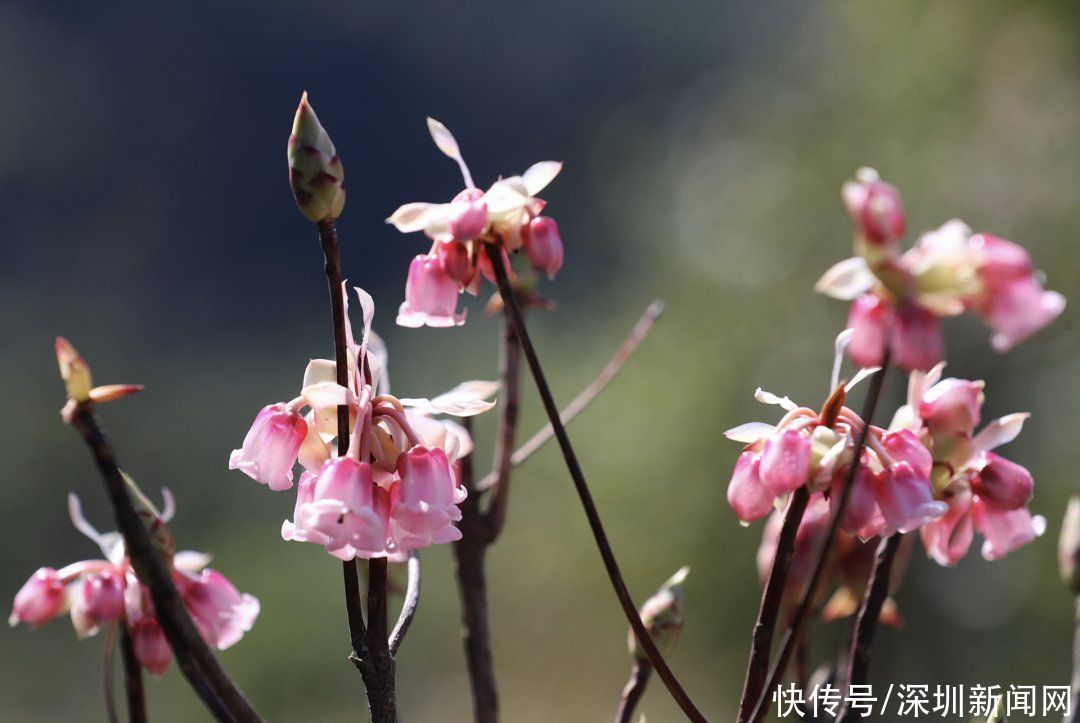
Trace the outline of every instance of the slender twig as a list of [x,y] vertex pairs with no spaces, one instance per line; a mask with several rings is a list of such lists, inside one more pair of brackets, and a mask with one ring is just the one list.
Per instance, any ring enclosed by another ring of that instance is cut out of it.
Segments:
[[676,702],[691,721],[706,721],[705,717],[696,707],[664,659],[645,627],[627,589],[617,562],[612,551],[590,491],[564,426],[559,417],[559,411],[528,333],[521,310],[513,293],[500,247],[493,244],[485,244],[485,250],[491,262],[500,296],[508,309],[510,318],[546,412],[553,427],[567,466],[586,515],[606,570],[622,609],[644,651]]
[[[321,222],[317,225],[320,243],[324,257],[324,268],[329,288],[332,316],[337,384],[349,388],[349,374],[344,291],[344,281],[336,225],[332,219]],[[360,601],[360,582],[355,560],[342,561],[346,608],[354,662],[363,657],[365,629]],[[338,455],[344,457],[349,447],[349,430],[350,418],[348,405],[339,405],[337,412],[337,439]]]
[[1077,595],[1075,605],[1075,626],[1073,656],[1073,675],[1071,685],[1071,693],[1072,709],[1065,718],[1063,723],[1080,723],[1080,595]]
[[738,721],[744,723],[752,713],[752,707],[760,695],[768,674],[769,659],[775,627],[780,611],[789,571],[795,548],[796,537],[809,500],[809,490],[804,486],[799,488],[792,494],[777,541],[776,550],[761,600],[757,620],[752,633],[752,644],[739,708]]
[[103,687],[106,715],[109,723],[118,723],[118,717],[114,694],[113,671],[113,652],[116,646],[117,630],[117,622],[112,622],[107,626],[103,654]]
[[[474,718],[477,723],[495,723],[498,719],[498,695],[490,642],[490,629],[488,611],[485,559],[488,542],[488,522],[482,508],[481,497],[473,482],[474,477],[472,455],[468,455],[460,460],[460,481],[468,495],[461,504],[462,520],[458,523],[463,538],[453,544],[455,571],[461,604],[463,642],[472,699]],[[467,431],[472,434],[471,418],[464,418],[463,423]]]
[[372,723],[397,723],[395,682],[396,672],[396,662],[389,649],[388,630],[387,573],[387,558],[375,558],[368,561],[368,590],[367,601],[368,623],[365,655],[361,663],[361,670],[367,689]]
[[853,452],[853,458],[839,496],[832,505],[829,524],[825,536],[820,545],[811,574],[802,591],[799,602],[782,638],[779,650],[768,679],[759,696],[749,720],[753,723],[761,723],[768,710],[770,693],[780,681],[786,669],[810,611],[814,606],[818,588],[822,581],[840,524],[870,431],[871,422],[878,405],[890,363],[890,350],[886,347],[881,370],[871,378],[861,417],[865,422],[858,435]]
[[133,640],[126,626],[121,624],[120,635],[120,647],[124,673],[124,683],[129,723],[146,723],[147,715],[142,674],[142,668],[135,654]]
[[492,473],[496,476],[491,496],[491,503],[486,514],[488,522],[488,544],[492,544],[500,534],[505,523],[509,497],[512,462],[520,404],[520,348],[515,335],[508,308],[504,304],[504,316],[500,349],[500,381],[501,397],[499,401],[500,415]]
[[421,588],[421,565],[419,554],[414,550],[410,554],[407,564],[407,586],[404,601],[398,619],[390,636],[389,649],[392,656],[396,654],[414,619],[419,603]]
[[96,418],[89,401],[75,405],[70,423],[81,435],[91,451],[106,488],[118,527],[124,538],[125,549],[141,582],[149,588],[156,616],[183,673],[205,704],[219,720],[256,721],[262,720],[201,637],[178,593],[167,564],[152,542],[148,529],[135,508],[114,452]]
[[[664,308],[664,303],[658,300],[650,304],[621,345],[598,376],[571,401],[560,413],[562,424],[567,425],[579,414],[590,405],[617,375],[625,363],[633,354],[648,335]],[[549,423],[538,431],[515,451],[511,458],[511,466],[516,467],[522,464],[554,436],[554,427]],[[492,486],[497,480],[494,471],[476,484],[477,489],[483,491]]]
[[649,662],[635,659],[629,679],[623,690],[615,718],[615,723],[631,723],[635,709],[643,696],[652,673],[653,669]]
[[[856,621],[854,634],[847,668],[849,672],[847,684],[848,691],[855,685],[864,685],[868,678],[870,650],[883,605],[888,597],[893,563],[902,541],[902,534],[896,533],[884,539],[879,543],[867,590]],[[848,719],[851,710],[846,704],[837,718],[837,723]]]

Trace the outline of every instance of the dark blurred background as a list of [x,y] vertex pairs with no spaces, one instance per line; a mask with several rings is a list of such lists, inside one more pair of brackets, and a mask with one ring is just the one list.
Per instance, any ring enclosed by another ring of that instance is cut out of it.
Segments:
[[[816,405],[825,391],[834,340],[847,308],[811,292],[819,273],[850,253],[850,228],[839,202],[838,187],[860,165],[874,165],[903,191],[913,232],[955,217],[1028,246],[1053,288],[1080,299],[1076,229],[1080,227],[1080,34],[1074,5],[1043,2],[661,2],[434,3],[243,0],[207,4],[0,2],[0,362],[6,411],[2,447],[7,477],[0,489],[0,597],[8,601],[32,570],[98,555],[67,523],[65,494],[76,490],[100,528],[112,524],[81,442],[57,417],[62,398],[50,344],[62,332],[89,358],[99,382],[144,382],[143,396],[102,410],[122,461],[147,490],[170,486],[180,503],[173,529],[180,547],[213,551],[216,566],[264,605],[254,630],[221,657],[271,720],[354,720],[365,716],[359,677],[348,663],[338,564],[315,547],[281,542],[278,527],[294,503],[225,468],[259,407],[295,395],[307,359],[332,354],[322,263],[311,225],[294,208],[286,181],[285,143],[299,94],[306,89],[344,159],[351,194],[340,225],[347,276],[377,299],[376,327],[389,343],[396,392],[428,397],[463,379],[494,377],[496,323],[471,301],[469,325],[454,332],[393,327],[408,262],[426,243],[397,233],[382,221],[402,201],[447,199],[461,187],[456,170],[432,145],[423,118],[435,115],[455,132],[481,186],[542,159],[563,159],[566,169],[545,194],[566,242],[566,267],[546,290],[560,309],[533,315],[536,338],[559,398],[566,401],[592,378],[651,299],[665,298],[668,312],[619,380],[571,429],[632,591],[640,601],[680,565],[690,564],[689,619],[672,663],[704,709],[720,720],[735,708],[759,595],[752,563],[762,527],[740,528],[724,498],[738,446],[721,437],[728,426],[776,415],[752,400],[757,385]],[[987,329],[967,318],[947,323],[952,373],[988,381],[987,419],[1016,410],[1035,414],[1007,455],[1031,468],[1038,482],[1032,508],[1050,519],[1049,535],[1001,562],[986,563],[973,551],[956,571],[938,568],[917,553],[900,599],[908,628],[879,635],[874,670],[877,681],[1062,684],[1068,679],[1072,607],[1057,578],[1053,552],[1065,498],[1078,487],[1077,405],[1080,386],[1073,307],[1052,328],[1003,358],[990,351]],[[547,448],[515,478],[508,531],[490,556],[495,653],[507,721],[609,720],[627,674],[624,625],[558,454]],[[101,636],[78,644],[66,620],[37,631],[9,630],[0,639],[0,719],[9,720],[101,719]],[[425,552],[424,600],[397,668],[403,720],[465,721],[470,718],[449,549]],[[207,719],[175,667],[149,687],[152,718],[163,721]],[[650,721],[679,719],[658,684],[643,703]],[[478,422],[479,464],[489,459],[493,418]],[[542,424],[537,398],[527,385],[524,432]],[[821,642],[837,635],[836,624],[819,628]],[[890,407],[903,391],[894,377]]]

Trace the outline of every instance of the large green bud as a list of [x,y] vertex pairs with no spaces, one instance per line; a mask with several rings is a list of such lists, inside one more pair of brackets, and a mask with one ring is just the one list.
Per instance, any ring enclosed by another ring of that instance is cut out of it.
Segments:
[[316,223],[335,219],[342,212],[345,201],[345,187],[343,165],[329,136],[321,124],[305,92],[302,96],[296,112],[287,150],[290,173],[290,185],[299,208],[309,219]]
[[[665,656],[669,655],[673,650],[683,626],[685,614],[685,595],[682,587],[689,571],[689,567],[684,567],[667,580],[661,587],[642,607],[639,612],[641,619],[661,653]],[[634,658],[644,661],[648,659],[644,649],[639,646],[631,627],[628,638],[629,651]]]

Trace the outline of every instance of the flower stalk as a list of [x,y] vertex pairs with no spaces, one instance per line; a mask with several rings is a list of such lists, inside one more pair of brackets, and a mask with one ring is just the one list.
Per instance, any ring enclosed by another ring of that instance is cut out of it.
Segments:
[[643,624],[630,596],[611,548],[590,491],[562,421],[556,404],[525,325],[523,315],[512,290],[501,246],[489,243],[484,245],[484,250],[490,260],[498,289],[529,367],[577,492],[582,503],[606,570],[617,597],[639,643],[675,701],[690,721],[700,722],[706,720],[669,667]]
[[120,625],[119,643],[124,674],[124,685],[129,723],[144,723],[148,720],[147,715],[141,665],[136,657],[132,638],[126,626]]
[[653,671],[652,665],[646,660],[636,659],[633,664],[629,678],[623,690],[615,718],[615,723],[631,723],[636,709],[644,694]]

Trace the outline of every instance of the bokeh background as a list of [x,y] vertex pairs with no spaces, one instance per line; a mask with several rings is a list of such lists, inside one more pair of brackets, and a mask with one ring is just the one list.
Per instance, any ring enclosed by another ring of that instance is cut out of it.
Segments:
[[[199,4],[0,2],[0,317],[4,482],[0,487],[0,597],[8,601],[32,570],[97,555],[66,521],[65,494],[76,490],[99,527],[111,527],[99,485],[79,440],[57,417],[62,398],[50,347],[57,332],[72,338],[102,381],[146,383],[143,396],[102,411],[124,464],[147,489],[170,486],[180,503],[173,530],[181,547],[213,551],[217,566],[264,605],[254,630],[222,658],[270,720],[357,720],[365,716],[359,677],[347,662],[338,563],[313,547],[281,542],[278,531],[294,502],[226,469],[227,457],[262,404],[294,397],[307,358],[332,354],[325,286],[313,230],[293,206],[286,179],[285,142],[299,93],[306,88],[344,158],[351,193],[340,227],[347,275],[377,299],[376,327],[389,341],[395,390],[428,397],[463,379],[494,376],[497,322],[471,301],[469,324],[458,331],[402,330],[392,326],[409,258],[425,248],[420,237],[401,237],[382,221],[402,201],[447,199],[460,187],[456,170],[431,144],[423,120],[432,114],[454,130],[481,184],[545,158],[565,160],[565,172],[545,194],[566,240],[566,269],[545,291],[560,308],[533,316],[533,329],[559,398],[566,401],[592,378],[651,299],[664,298],[667,314],[615,384],[571,429],[631,589],[639,601],[681,564],[690,564],[689,619],[672,663],[705,711],[722,720],[735,708],[759,592],[752,563],[762,526],[741,529],[724,500],[727,477],[738,450],[721,431],[743,421],[774,417],[751,398],[757,385],[813,403],[821,399],[845,305],[813,295],[812,282],[850,250],[850,229],[839,202],[838,187],[859,165],[874,165],[903,190],[913,232],[955,217],[1028,245],[1052,287],[1079,299],[1080,37],[1076,5],[1045,2],[658,2],[432,3],[241,0]],[[917,554],[899,599],[908,627],[879,635],[874,671],[876,681],[1063,684],[1068,678],[1072,606],[1057,577],[1053,550],[1065,498],[1078,488],[1077,414],[1080,388],[1074,308],[1053,327],[1004,358],[989,351],[988,332],[972,318],[948,322],[951,370],[988,383],[987,418],[1025,409],[1035,415],[1008,453],[1037,476],[1034,510],[1049,517],[1047,537],[993,565],[972,554],[956,570],[941,570]],[[515,479],[508,530],[490,555],[492,625],[506,721],[609,720],[628,669],[623,623],[559,455],[546,448]],[[18,721],[101,720],[100,637],[78,643],[63,619],[35,633],[22,628],[0,632],[0,719]],[[399,658],[399,693],[404,721],[470,719],[449,550],[427,552],[421,613]],[[175,668],[148,686],[153,720],[207,719]],[[656,685],[643,705],[650,721],[677,721],[678,713]],[[479,465],[489,459],[493,418],[478,422]],[[524,432],[542,424],[537,398],[527,386]],[[815,656],[830,657],[834,624],[817,631]],[[894,377],[890,407],[902,392]]]

